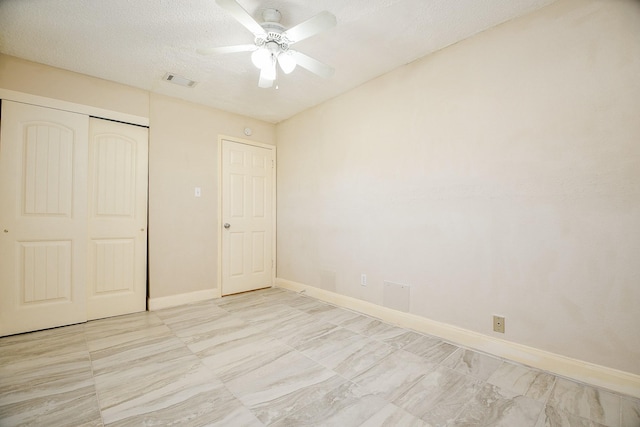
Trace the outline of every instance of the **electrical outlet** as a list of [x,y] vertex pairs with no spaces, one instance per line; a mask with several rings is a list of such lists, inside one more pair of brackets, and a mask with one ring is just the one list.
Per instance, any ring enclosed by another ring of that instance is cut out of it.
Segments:
[[361,274],[361,286],[367,286],[367,275],[365,274]]
[[500,316],[494,315],[493,318],[493,331],[501,333],[505,333],[505,318],[504,316]]

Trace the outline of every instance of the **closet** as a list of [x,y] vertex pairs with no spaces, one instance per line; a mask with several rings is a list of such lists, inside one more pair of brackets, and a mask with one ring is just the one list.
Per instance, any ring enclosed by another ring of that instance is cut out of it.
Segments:
[[99,119],[83,114],[3,100],[0,114],[0,336],[83,322],[94,319],[146,310],[146,290],[148,147],[148,128]]

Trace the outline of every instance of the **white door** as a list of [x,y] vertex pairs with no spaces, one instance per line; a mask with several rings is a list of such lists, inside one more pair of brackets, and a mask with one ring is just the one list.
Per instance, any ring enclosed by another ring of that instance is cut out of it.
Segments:
[[274,168],[273,149],[224,140],[222,144],[222,280],[221,295],[228,295],[272,286],[273,254],[273,174]]
[[2,123],[0,135],[0,336],[86,321],[86,303],[87,205],[86,200],[87,184],[87,160],[88,116],[2,100]]
[[89,127],[89,181],[88,198],[89,210],[88,232],[89,236],[88,261],[87,315],[89,320],[146,310],[147,198],[148,174],[148,128],[92,118]]

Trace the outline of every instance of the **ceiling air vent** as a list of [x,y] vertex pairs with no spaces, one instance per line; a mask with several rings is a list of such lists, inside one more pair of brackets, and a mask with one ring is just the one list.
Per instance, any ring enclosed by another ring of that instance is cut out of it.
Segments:
[[171,73],[166,73],[163,78],[163,80],[182,86],[192,88],[198,83],[194,81],[178,75]]

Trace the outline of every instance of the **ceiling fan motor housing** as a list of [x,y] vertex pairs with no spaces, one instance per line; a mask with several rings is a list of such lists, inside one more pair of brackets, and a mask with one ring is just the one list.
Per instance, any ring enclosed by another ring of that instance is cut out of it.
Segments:
[[265,48],[271,51],[278,50],[284,52],[289,49],[289,41],[284,37],[279,34],[269,33],[265,36],[256,37],[255,41],[255,45],[260,48]]
[[[288,50],[290,43],[286,36],[283,35],[285,29],[279,22],[281,18],[281,15],[279,11],[275,9],[265,9],[262,13],[264,21],[260,24],[265,31],[266,35],[260,35],[256,37],[255,42],[256,46],[266,48],[274,53],[274,51],[279,51],[283,52]],[[279,49],[275,49],[275,45],[269,43],[276,43]]]
[[280,11],[276,9],[268,8],[269,9],[264,9],[262,12],[263,21],[266,23],[279,23],[281,19],[281,15]]

